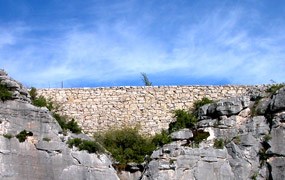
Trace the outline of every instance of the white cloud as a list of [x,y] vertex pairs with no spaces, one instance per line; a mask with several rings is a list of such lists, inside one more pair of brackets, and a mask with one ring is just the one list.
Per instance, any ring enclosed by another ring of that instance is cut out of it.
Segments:
[[[37,86],[47,86],[48,82],[59,82],[63,80],[73,79],[88,78],[98,82],[111,82],[136,76],[141,72],[145,72],[149,74],[158,74],[168,72],[175,72],[175,75],[183,77],[194,77],[199,78],[212,77],[223,79],[227,79],[232,83],[246,84],[267,83],[272,79],[278,82],[283,81],[284,74],[284,41],[285,37],[280,32],[275,33],[269,30],[263,35],[253,35],[244,24],[248,12],[240,8],[226,10],[214,10],[202,16],[200,21],[186,21],[175,29],[174,33],[165,41],[160,37],[149,36],[145,29],[149,29],[155,18],[142,18],[139,22],[133,23],[123,18],[119,18],[114,21],[105,22],[104,18],[86,28],[80,24],[76,24],[71,28],[63,28],[61,24],[53,29],[60,28],[61,34],[56,36],[30,36],[34,32],[38,30],[34,27],[29,27],[17,24],[13,27],[18,31],[11,31],[0,26],[2,38],[0,40],[0,65],[16,78],[23,82],[33,84]],[[114,5],[111,9],[122,9],[121,6]],[[115,13],[122,14],[126,13],[121,10]],[[151,17],[151,14],[144,14],[145,17]],[[258,18],[256,11],[254,16]]]

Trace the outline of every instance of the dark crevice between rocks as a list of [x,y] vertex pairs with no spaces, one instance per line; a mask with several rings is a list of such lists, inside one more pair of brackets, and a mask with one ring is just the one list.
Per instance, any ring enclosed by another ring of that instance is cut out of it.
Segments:
[[268,170],[269,175],[268,173],[268,180],[273,180],[272,173],[272,168],[270,164],[268,163],[266,163],[266,166]]
[[72,158],[77,162],[78,162],[79,166],[80,165],[82,164],[79,159],[74,156],[71,154]]

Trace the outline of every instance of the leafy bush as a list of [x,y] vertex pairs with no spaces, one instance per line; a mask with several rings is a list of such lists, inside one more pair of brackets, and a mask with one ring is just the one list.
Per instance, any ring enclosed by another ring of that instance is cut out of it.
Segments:
[[215,139],[214,142],[214,147],[218,149],[223,149],[224,147],[224,140],[222,139]]
[[176,121],[170,123],[169,126],[169,133],[171,133],[180,129],[185,128],[194,128],[197,121],[197,119],[194,114],[191,113],[185,110],[182,110],[178,109],[180,110],[175,110],[174,113],[175,114],[174,117],[176,117]]
[[75,120],[73,119],[70,121],[68,121],[66,116],[62,116],[56,113],[53,113],[53,116],[57,121],[63,130],[67,130],[68,129],[73,133],[77,134],[81,133],[81,129]]
[[44,136],[43,141],[45,141],[49,142],[51,139],[47,137],[45,137]]
[[197,130],[193,131],[193,142],[196,144],[198,144],[209,137],[210,136],[209,132],[205,132],[202,130]]
[[26,140],[27,136],[33,136],[33,133],[31,132],[29,132],[25,130],[21,131],[20,133],[16,135],[16,137],[19,141],[20,142],[24,142]]
[[96,142],[95,141],[83,140],[79,138],[75,138],[73,139],[69,139],[67,143],[71,149],[73,146],[78,147],[79,150],[82,151],[80,150],[85,150],[89,152],[90,153],[94,153],[98,152],[99,153],[104,152],[103,148]]
[[163,145],[171,142],[171,139],[168,132],[166,130],[162,130],[161,133],[156,134],[152,139],[152,143],[157,147],[159,147],[163,146]]
[[263,141],[267,142],[271,140],[272,138],[270,134],[268,134],[263,137]]
[[14,138],[13,137],[13,135],[11,134],[3,134],[3,136],[8,139]]
[[104,134],[99,137],[94,137],[97,139],[101,142],[104,146],[113,156],[120,164],[127,164],[128,162],[132,162],[141,163],[144,161],[144,157],[151,154],[152,152],[156,147],[151,141],[151,140],[147,138],[143,138],[138,132],[139,131],[135,128],[131,128],[125,127],[127,128],[120,129],[110,130]]
[[[81,133],[81,129],[75,120],[73,119],[70,121],[68,121],[66,116],[62,116],[59,114],[54,112],[53,115],[53,116],[57,121],[61,127],[64,131],[68,129],[72,132],[77,134]],[[56,109],[56,107],[52,101],[48,100],[43,96],[41,96],[37,97],[37,93],[36,88],[32,87],[30,91],[29,90],[30,97],[31,95],[32,104],[39,107],[46,107],[51,111],[55,109]]]
[[285,84],[283,83],[279,84],[274,84],[269,87],[266,91],[267,92],[273,94],[274,94],[280,89],[285,86]]
[[49,100],[48,100],[43,96],[36,97],[38,96],[36,89],[37,88],[32,87],[30,91],[29,92],[31,98],[32,104],[38,107],[47,107],[50,111],[54,109],[55,109],[54,103]]
[[77,134],[81,133],[81,129],[77,123],[73,118],[72,120],[67,122],[65,126],[66,128],[67,129],[68,129],[72,132],[76,134]]
[[204,97],[200,100],[198,100],[194,102],[193,107],[194,111],[196,111],[201,107],[204,105],[209,104],[214,102],[214,101],[206,97]]
[[7,100],[12,99],[12,94],[7,87],[7,86],[0,84],[0,99],[3,101]]

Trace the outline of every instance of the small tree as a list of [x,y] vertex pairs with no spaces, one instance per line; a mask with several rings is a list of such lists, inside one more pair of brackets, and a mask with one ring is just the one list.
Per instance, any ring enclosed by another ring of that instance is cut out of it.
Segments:
[[150,82],[147,76],[147,74],[142,72],[141,74],[142,76],[142,81],[144,82],[145,86],[152,86],[152,82]]

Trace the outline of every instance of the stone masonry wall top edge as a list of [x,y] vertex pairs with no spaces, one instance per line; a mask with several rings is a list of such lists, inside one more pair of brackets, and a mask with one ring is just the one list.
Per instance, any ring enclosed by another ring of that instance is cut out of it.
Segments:
[[203,87],[201,88],[210,87],[249,87],[256,87],[269,86],[269,84],[261,84],[259,85],[178,85],[160,86],[121,86],[103,87],[89,87],[71,88],[38,88],[41,90],[61,90],[59,89],[68,90],[74,90],[79,89],[77,90],[86,89],[145,89],[150,88],[148,89],[157,88],[171,88],[186,87],[184,88],[193,87]]

